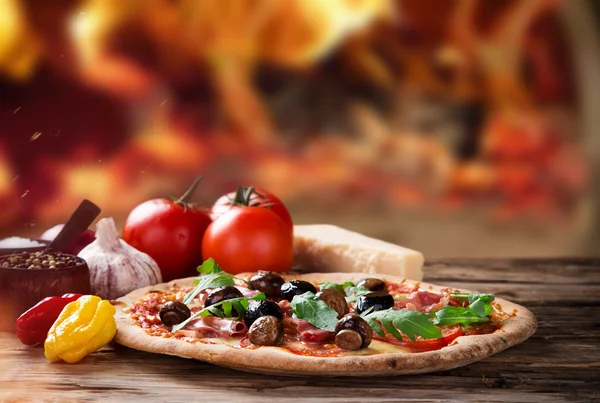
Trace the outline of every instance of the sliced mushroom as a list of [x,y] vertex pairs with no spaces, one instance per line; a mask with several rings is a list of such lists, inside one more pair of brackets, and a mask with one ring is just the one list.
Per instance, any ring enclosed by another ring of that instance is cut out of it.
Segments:
[[363,287],[371,291],[385,291],[387,290],[387,286],[385,282],[379,279],[375,278],[366,278],[357,283],[358,288],[359,287]]
[[367,322],[357,314],[353,313],[349,313],[339,320],[336,326],[335,331],[336,335],[335,342],[338,347],[348,350],[357,350],[368,347],[372,340],[373,331]]
[[174,326],[190,318],[191,314],[190,309],[186,305],[181,302],[177,301],[169,301],[162,306],[159,314],[160,318],[164,325],[169,326]]
[[335,310],[338,314],[338,319],[342,318],[346,314],[349,312],[349,308],[345,298],[343,294],[338,291],[334,289],[325,289],[316,294],[317,298],[323,301],[330,307]]
[[274,298],[279,298],[281,291],[281,286],[285,281],[282,276],[276,273],[265,271],[260,271],[259,273],[251,277],[248,284],[250,289],[260,291],[264,293],[267,297]]
[[248,331],[248,337],[251,342],[256,345],[267,346],[274,346],[282,344],[283,342],[284,331],[282,322],[277,318],[273,316],[262,316],[255,321],[250,327]]

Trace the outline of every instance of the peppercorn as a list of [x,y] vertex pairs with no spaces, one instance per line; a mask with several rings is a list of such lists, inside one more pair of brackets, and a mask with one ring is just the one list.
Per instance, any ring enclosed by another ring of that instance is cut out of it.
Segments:
[[37,252],[33,253],[27,252],[13,255],[0,259],[0,266],[4,267],[30,269],[54,269],[68,267],[78,266],[85,263],[82,259],[76,256],[61,253],[49,252]]

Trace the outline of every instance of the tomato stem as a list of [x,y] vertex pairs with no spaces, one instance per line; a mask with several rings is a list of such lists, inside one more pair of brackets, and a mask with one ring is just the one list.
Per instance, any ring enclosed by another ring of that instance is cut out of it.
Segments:
[[198,185],[203,178],[203,177],[204,176],[200,175],[199,176],[195,178],[195,179],[191,185],[183,195],[174,202],[178,204],[185,206],[183,207],[187,207],[189,200],[191,196],[195,191]]
[[236,192],[235,196],[233,200],[233,204],[236,205],[249,206],[252,195],[255,191],[254,187],[246,187],[240,186],[236,191]]

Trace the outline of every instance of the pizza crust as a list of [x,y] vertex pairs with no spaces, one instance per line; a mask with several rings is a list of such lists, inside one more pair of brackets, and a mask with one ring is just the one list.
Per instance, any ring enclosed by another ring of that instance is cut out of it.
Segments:
[[[148,335],[142,328],[137,325],[123,309],[136,302],[151,290],[168,291],[175,284],[184,287],[192,286],[194,278],[187,278],[136,290],[118,300],[116,318],[118,330],[115,339],[117,343],[138,350],[199,360],[244,371],[262,373],[284,375],[353,376],[384,376],[422,373],[447,370],[472,363],[522,342],[534,334],[537,327],[537,321],[532,313],[523,307],[502,299],[495,299],[506,313],[515,311],[516,315],[506,320],[501,331],[490,334],[458,337],[452,344],[440,350],[416,353],[386,353],[371,355],[336,357],[318,357],[297,355],[278,347],[262,347],[255,349],[238,348],[223,344],[190,343],[183,340]],[[307,281],[329,282],[359,281],[364,275],[354,273],[311,273],[303,275],[288,275],[293,278],[301,277]],[[439,291],[444,287],[422,282],[419,286],[423,290]],[[401,283],[403,279],[388,275],[378,275],[378,278]]]

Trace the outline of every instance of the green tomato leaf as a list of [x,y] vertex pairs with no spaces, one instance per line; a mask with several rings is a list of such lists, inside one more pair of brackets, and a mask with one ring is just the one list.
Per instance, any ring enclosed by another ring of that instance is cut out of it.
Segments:
[[314,326],[328,331],[333,332],[337,323],[337,312],[326,304],[325,302],[317,298],[313,292],[307,292],[301,295],[295,295],[291,303],[291,307],[296,317],[300,319],[305,319]]
[[414,336],[418,335],[426,339],[442,338],[441,330],[430,321],[428,315],[417,311],[405,310],[395,310],[391,308],[386,310],[372,312],[364,317],[376,334],[383,337],[384,333],[381,328],[382,326],[389,333],[401,341],[403,333],[413,341],[417,340]]

